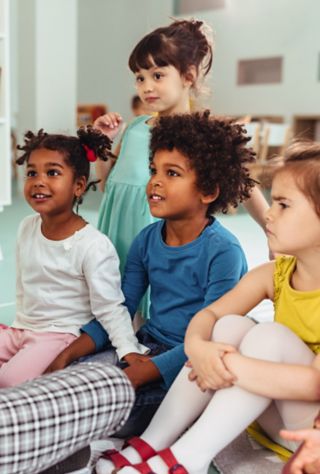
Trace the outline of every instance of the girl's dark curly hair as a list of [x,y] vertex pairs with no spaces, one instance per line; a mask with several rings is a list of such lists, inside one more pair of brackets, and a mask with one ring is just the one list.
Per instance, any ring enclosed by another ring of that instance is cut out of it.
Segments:
[[187,76],[190,66],[195,66],[198,76],[193,86],[195,92],[199,88],[198,83],[200,84],[211,68],[213,55],[211,32],[206,24],[202,21],[190,19],[192,20],[176,20],[168,26],[158,28],[142,38],[133,50],[129,58],[129,68],[135,73],[142,69],[148,69],[153,66],[163,67],[171,65],[175,67],[181,75]]
[[216,200],[209,205],[207,212],[208,216],[220,211],[225,213],[230,205],[235,207],[242,201],[247,199],[250,195],[250,190],[255,186],[255,181],[250,177],[248,164],[253,162],[255,154],[252,149],[245,146],[250,139],[246,134],[244,126],[236,123],[229,119],[210,117],[210,110],[191,114],[167,116],[160,117],[151,132],[150,163],[158,150],[170,150],[176,149],[190,160],[191,167],[196,171],[198,189],[206,195],[213,194],[218,188],[219,194]]
[[[92,126],[82,127],[77,131],[77,136],[69,136],[61,134],[47,134],[42,128],[35,134],[31,131],[26,132],[24,136],[24,145],[19,145],[16,147],[24,153],[16,160],[17,165],[21,165],[28,161],[30,156],[33,151],[41,148],[59,152],[63,155],[66,163],[73,169],[75,179],[84,176],[88,182],[90,174],[90,162],[88,159],[88,154],[101,160],[105,161],[110,157],[114,157],[111,151],[111,147],[112,143],[110,139],[99,131],[92,128]],[[96,189],[96,185],[99,181],[92,181],[88,183],[85,192],[90,188]],[[82,204],[82,197],[78,199],[78,204]]]

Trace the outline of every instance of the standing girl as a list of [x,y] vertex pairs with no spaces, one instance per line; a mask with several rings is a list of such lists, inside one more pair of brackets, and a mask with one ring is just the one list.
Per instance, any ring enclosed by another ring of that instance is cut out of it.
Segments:
[[109,239],[94,228],[73,210],[75,205],[81,204],[84,194],[94,183],[88,183],[90,167],[90,161],[95,161],[97,157],[105,161],[110,154],[110,141],[106,136],[89,128],[88,130],[80,129],[77,137],[58,135],[49,135],[40,130],[36,136],[31,132],[26,133],[24,146],[18,147],[25,153],[17,160],[18,164],[26,163],[26,176],[24,188],[25,199],[37,214],[25,218],[19,228],[17,251],[17,312],[12,327],[0,328],[0,387],[12,386],[42,374],[53,359],[80,334],[80,327],[90,320],[93,313],[105,328],[120,358],[134,352],[143,352],[143,347],[138,342],[134,334],[129,314],[123,303],[123,296],[120,285],[119,261],[114,248]]
[[[155,30],[147,35],[136,45],[129,58],[129,67],[135,75],[138,95],[149,110],[160,116],[190,113],[190,99],[201,91],[202,84],[211,67],[212,61],[212,42],[210,33],[202,21],[190,20],[181,20]],[[121,145],[120,152],[108,179],[99,213],[98,228],[109,237],[115,246],[120,258],[120,269],[122,274],[130,246],[135,236],[145,227],[156,220],[150,215],[145,189],[149,176],[148,164],[150,129],[154,124],[155,117],[144,115],[133,121],[125,131]],[[117,114],[111,113],[97,119],[94,126],[110,137],[114,137],[121,127],[121,117]],[[248,204],[251,213],[262,226],[264,225],[264,213],[268,206],[259,190],[254,189]],[[97,175],[101,180],[103,190],[111,165],[111,161],[107,163],[97,163]]]
[[[141,436],[142,442],[150,444],[148,462],[119,470],[123,474],[140,472],[205,474],[213,457],[235,438],[255,419],[272,439],[292,450],[296,450],[296,443],[282,441],[278,431],[284,427],[289,430],[311,428],[320,405],[320,330],[319,317],[320,295],[320,145],[303,145],[290,148],[285,164],[277,170],[272,185],[272,205],[267,215],[267,231],[270,248],[275,253],[289,255],[280,257],[249,272],[234,289],[197,314],[191,321],[186,334],[185,349],[191,368],[183,368],[146,431]],[[275,309],[275,322],[256,324],[245,315],[264,298],[272,299]],[[122,451],[122,466],[127,465],[141,462],[139,455],[131,446]],[[116,462],[114,457],[113,462],[99,460],[98,474],[110,473]]]

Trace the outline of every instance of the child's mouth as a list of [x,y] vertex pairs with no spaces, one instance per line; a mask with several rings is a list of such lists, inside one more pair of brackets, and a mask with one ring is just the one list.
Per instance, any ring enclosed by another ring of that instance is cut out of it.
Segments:
[[165,199],[161,196],[157,194],[151,194],[149,198],[150,200],[155,201],[161,201]]
[[32,198],[37,200],[41,200],[49,198],[51,196],[41,193],[36,193],[31,195]]

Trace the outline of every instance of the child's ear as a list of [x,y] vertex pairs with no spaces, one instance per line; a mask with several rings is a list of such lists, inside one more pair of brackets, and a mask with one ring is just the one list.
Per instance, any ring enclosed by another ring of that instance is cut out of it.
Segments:
[[193,65],[189,67],[187,72],[184,75],[185,85],[191,87],[195,84],[197,77],[197,71],[196,66]]
[[77,178],[76,177],[75,186],[75,197],[79,198],[85,191],[87,183],[85,176],[81,176]]
[[202,196],[201,200],[203,204],[207,204],[208,205],[213,202],[217,199],[220,193],[220,189],[218,185],[214,193],[207,195],[202,195]]

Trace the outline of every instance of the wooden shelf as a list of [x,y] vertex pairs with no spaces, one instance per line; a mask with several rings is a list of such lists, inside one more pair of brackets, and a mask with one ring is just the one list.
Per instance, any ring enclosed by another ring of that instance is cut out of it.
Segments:
[[298,115],[294,117],[293,126],[294,134],[295,138],[308,139],[320,141],[320,115]]

